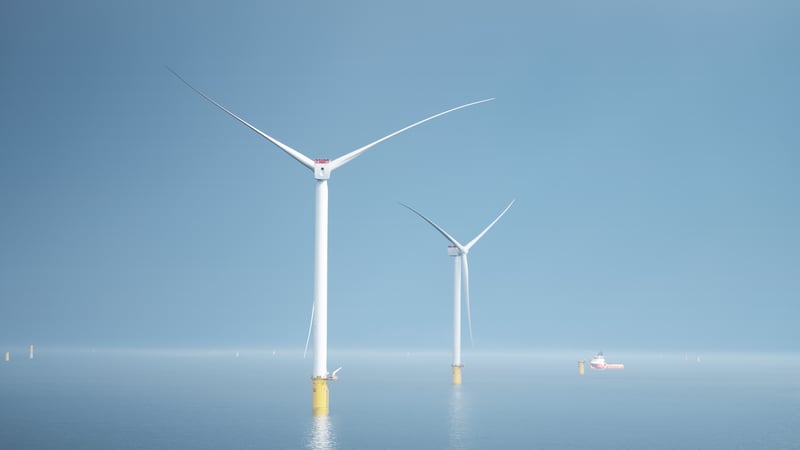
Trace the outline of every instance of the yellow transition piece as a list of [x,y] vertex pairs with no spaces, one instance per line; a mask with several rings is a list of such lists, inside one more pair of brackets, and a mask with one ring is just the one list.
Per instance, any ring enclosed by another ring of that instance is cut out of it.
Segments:
[[462,379],[461,368],[464,366],[457,365],[453,365],[452,368],[453,369],[452,373],[453,377],[452,380],[452,384],[457,385],[463,384],[462,383]]
[[329,392],[327,384],[327,379],[322,377],[312,378],[312,416],[325,416],[329,415]]

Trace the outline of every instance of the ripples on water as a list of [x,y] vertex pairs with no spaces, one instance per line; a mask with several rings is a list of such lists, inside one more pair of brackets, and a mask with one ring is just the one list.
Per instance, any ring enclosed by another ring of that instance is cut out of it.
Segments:
[[331,420],[329,416],[323,416],[321,417],[312,417],[311,422],[310,431],[308,435],[308,443],[307,447],[311,450],[331,450],[336,449],[336,441]]

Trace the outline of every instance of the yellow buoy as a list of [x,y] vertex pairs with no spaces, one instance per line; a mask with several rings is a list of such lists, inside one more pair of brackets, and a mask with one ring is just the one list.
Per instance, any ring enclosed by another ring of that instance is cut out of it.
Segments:
[[457,385],[461,385],[462,383],[462,376],[461,371],[462,365],[453,365],[452,368],[452,384]]
[[327,378],[321,377],[314,377],[312,380],[312,416],[327,416],[329,413],[329,392],[327,384]]
[[6,362],[10,361],[10,352],[6,351],[8,352],[5,352],[5,360]]
[[584,375],[585,371],[585,361],[582,360],[578,362],[578,372],[580,375]]

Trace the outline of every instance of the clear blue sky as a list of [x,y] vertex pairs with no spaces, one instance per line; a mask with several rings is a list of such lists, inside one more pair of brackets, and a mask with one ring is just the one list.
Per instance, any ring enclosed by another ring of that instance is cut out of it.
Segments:
[[451,344],[452,259],[446,256],[446,240],[397,202],[413,205],[460,239],[470,240],[514,197],[518,203],[470,252],[473,323],[477,348],[706,349],[778,351],[799,349],[800,231],[800,6],[794,1],[740,1],[392,2],[65,2],[33,1],[7,3],[0,15],[0,90],[0,344],[14,345],[303,347],[312,299],[314,181],[310,172],[192,92],[165,69],[166,65],[258,127],[310,156],[334,158],[423,117],[486,96],[497,100],[445,116],[385,142],[333,174],[330,184],[330,348],[449,348]]

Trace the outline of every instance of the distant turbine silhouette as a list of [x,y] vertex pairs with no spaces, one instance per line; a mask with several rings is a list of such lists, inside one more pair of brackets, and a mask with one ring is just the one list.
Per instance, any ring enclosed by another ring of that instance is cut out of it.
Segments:
[[453,370],[453,384],[461,384],[461,370],[463,366],[461,356],[461,298],[462,276],[463,272],[463,283],[466,302],[467,319],[470,341],[473,341],[470,306],[469,283],[469,272],[467,255],[474,244],[489,231],[509,209],[516,200],[512,200],[504,210],[479,234],[465,245],[463,245],[430,219],[408,205],[402,203],[400,204],[415,213],[441,233],[452,245],[448,246],[448,254],[455,257],[454,262],[454,325]]
[[258,129],[223,106],[190,84],[170,68],[166,68],[181,81],[205,99],[264,138],[271,142],[304,166],[313,171],[316,182],[316,197],[314,287],[314,301],[312,307],[312,321],[314,333],[313,346],[314,359],[312,377],[312,415],[329,415],[329,395],[327,380],[333,380],[338,369],[331,375],[327,369],[327,300],[328,273],[327,268],[328,236],[328,182],[331,172],[346,164],[374,146],[405,131],[438,117],[463,108],[493,100],[493,98],[476,101],[456,107],[423,119],[335,159],[312,159]]

